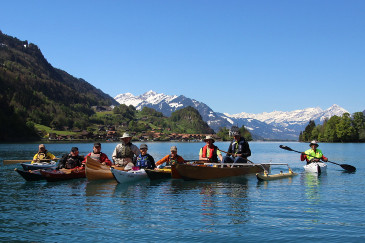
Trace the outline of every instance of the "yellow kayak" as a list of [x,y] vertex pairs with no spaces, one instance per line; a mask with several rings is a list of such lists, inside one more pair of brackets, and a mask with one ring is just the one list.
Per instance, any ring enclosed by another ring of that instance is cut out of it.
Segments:
[[258,180],[263,181],[267,181],[286,178],[292,177],[298,174],[296,173],[294,173],[290,168],[288,173],[279,172],[281,173],[277,174],[270,175],[265,172],[266,173],[262,174],[257,173],[256,176]]

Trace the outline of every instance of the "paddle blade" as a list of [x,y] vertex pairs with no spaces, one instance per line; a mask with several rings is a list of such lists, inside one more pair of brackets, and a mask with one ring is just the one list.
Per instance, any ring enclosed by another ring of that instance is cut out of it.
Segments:
[[295,151],[289,147],[283,145],[279,145],[280,148],[286,150],[291,151]]
[[349,172],[355,172],[356,171],[356,167],[346,164],[341,164],[340,166],[344,169]]

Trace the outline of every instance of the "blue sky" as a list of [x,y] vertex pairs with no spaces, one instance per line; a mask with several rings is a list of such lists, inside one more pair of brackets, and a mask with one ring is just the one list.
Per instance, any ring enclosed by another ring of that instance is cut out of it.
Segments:
[[137,96],[150,90],[171,95],[182,95],[204,102],[217,112],[227,112],[233,114],[242,112],[255,113],[278,111],[289,111],[311,107],[326,109],[336,103],[351,113],[365,110],[365,104],[365,1],[361,0],[312,0],[264,0],[240,1],[230,0],[214,1],[186,0],[84,1],[51,1],[47,0],[27,1],[12,0],[1,2],[0,29],[3,33],[37,44],[46,58],[54,67],[62,69],[78,78],[82,78],[113,97],[119,94],[129,92]]

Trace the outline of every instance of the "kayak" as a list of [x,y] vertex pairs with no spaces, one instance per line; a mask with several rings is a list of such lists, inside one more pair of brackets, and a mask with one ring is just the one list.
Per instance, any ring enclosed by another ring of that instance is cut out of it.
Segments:
[[26,181],[37,181],[46,179],[42,176],[40,170],[20,170],[16,168],[14,170],[20,174]]
[[319,174],[322,173],[326,172],[327,166],[328,165],[322,162],[313,162],[309,164],[308,164],[304,166],[303,166],[306,172],[317,173]]
[[279,179],[287,178],[292,177],[299,174],[293,172],[290,168],[288,173],[283,173],[282,171],[278,174],[269,175],[269,174],[264,172],[263,174],[257,173],[256,176],[258,180],[263,181],[269,181]]
[[[114,177],[110,169],[112,167],[105,165],[104,165],[97,161],[89,157],[87,157],[87,159],[85,167],[86,176],[88,180],[103,180],[114,179]],[[119,170],[123,170],[125,168],[123,167],[115,167],[115,169]]]
[[244,175],[263,172],[265,170],[270,172],[270,164],[258,164],[236,163],[226,163],[223,165],[220,163],[216,164],[212,163],[206,163],[202,164],[177,164],[176,169],[182,177],[186,180],[192,180],[213,179],[229,177],[238,176]]
[[131,170],[127,171],[115,169],[116,168],[111,167],[110,170],[112,174],[118,183],[125,183],[138,181],[140,180],[147,179],[148,177],[144,169],[136,170]]
[[81,178],[85,178],[86,177],[84,168],[80,169],[70,169],[50,170],[41,170],[40,172],[43,177],[49,182],[61,181],[75,179]]
[[147,174],[149,179],[151,180],[166,179],[171,179],[172,177],[172,170],[173,169],[169,168],[164,167],[166,168],[156,170],[148,169],[145,170]]
[[25,163],[21,163],[21,165],[25,171],[30,170],[47,169],[56,169],[57,165],[57,162],[53,161],[49,162],[36,162],[32,164]]

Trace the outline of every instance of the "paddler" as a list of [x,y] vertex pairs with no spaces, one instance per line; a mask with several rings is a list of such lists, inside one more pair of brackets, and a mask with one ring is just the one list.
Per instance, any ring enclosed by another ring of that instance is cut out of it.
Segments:
[[160,167],[158,168],[162,168],[165,166],[169,166],[174,165],[178,163],[184,163],[184,161],[183,157],[177,154],[177,147],[175,146],[171,146],[170,150],[170,154],[167,155],[158,161],[156,162],[156,166]]
[[148,155],[148,148],[147,144],[141,144],[140,147],[140,155],[137,156],[136,162],[136,166],[140,169],[155,169],[156,167],[154,159],[149,153]]
[[219,151],[218,147],[214,145],[215,140],[214,139],[213,137],[208,135],[204,140],[205,144],[206,142],[205,146],[202,147],[199,152],[199,160],[206,160],[212,162],[218,162],[218,156],[219,158],[222,163],[223,159],[223,158],[220,151]]
[[84,161],[83,159],[83,164],[85,164],[87,159],[87,157],[89,157],[101,163],[101,164],[111,166],[112,164],[108,157],[105,153],[101,152],[101,144],[97,142],[95,142],[93,148],[93,152],[92,152],[85,156]]
[[230,144],[228,150],[227,156],[224,157],[224,163],[247,163],[247,158],[251,155],[251,151],[248,143],[245,139],[239,132],[235,132],[234,134],[233,132],[234,139]]
[[52,160],[56,158],[53,154],[47,151],[44,144],[40,144],[39,147],[38,153],[34,155],[33,160],[31,163],[33,164],[33,163],[46,160],[46,162],[50,162]]
[[122,142],[122,143],[118,144],[114,150],[112,156],[112,158],[116,166],[125,166],[129,164],[135,163],[136,157],[140,155],[140,151],[138,147],[131,142],[132,138],[133,137],[128,134],[130,133],[125,132],[121,138]]
[[71,169],[82,166],[82,162],[84,159],[84,157],[79,155],[79,151],[78,147],[72,147],[70,153],[68,154],[66,154],[61,158],[57,167],[59,169],[63,169],[61,168],[67,169]]
[[318,145],[317,141],[313,140],[313,142],[312,140],[309,146],[312,147],[301,154],[301,161],[307,160],[307,164],[309,164],[313,162],[318,162],[321,160],[325,162],[329,161],[327,160],[329,159],[325,157],[320,149],[318,149]]

